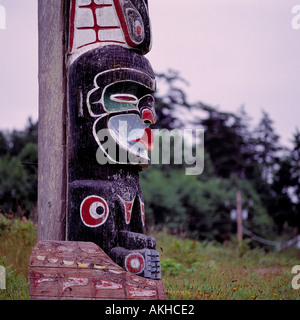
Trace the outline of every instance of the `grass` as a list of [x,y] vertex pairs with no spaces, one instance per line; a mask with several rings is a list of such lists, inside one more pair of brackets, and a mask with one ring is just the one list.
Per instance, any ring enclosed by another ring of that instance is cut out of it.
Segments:
[[28,278],[29,264],[29,259],[32,249],[36,242],[36,229],[31,221],[10,220],[1,215],[0,216],[0,265],[5,267],[6,275],[6,290],[0,290],[0,300],[29,300]]
[[[199,242],[170,235],[166,232],[151,234],[157,239],[157,248],[161,254],[162,277],[168,299],[175,300],[300,300],[300,291],[292,288],[291,283],[293,276],[291,270],[294,265],[300,265],[300,251],[295,249],[283,250],[279,252],[266,252],[262,249],[254,249],[250,250],[246,240],[241,248],[237,249],[236,243],[232,242],[222,245],[210,242]],[[0,300],[29,300],[28,281],[28,262],[31,251],[36,242],[36,229],[31,221],[11,221],[0,215],[0,264],[6,268],[6,290],[0,290]]]
[[293,300],[300,299],[300,290],[293,289],[291,285],[292,278],[296,275],[291,273],[292,266],[300,264],[300,251],[295,249],[288,249],[278,252],[266,252],[262,249],[249,249],[246,240],[239,250],[234,242],[223,245],[213,243],[199,242],[186,239],[181,241],[178,237],[170,236],[165,232],[156,234],[154,236],[161,251],[161,260],[163,279],[168,299],[191,300]]

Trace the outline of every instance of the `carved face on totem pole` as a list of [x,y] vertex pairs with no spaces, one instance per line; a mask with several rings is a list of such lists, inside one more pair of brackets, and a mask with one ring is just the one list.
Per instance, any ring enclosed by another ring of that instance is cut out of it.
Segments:
[[[73,63],[70,74],[70,100],[76,100],[76,105],[70,112],[76,116],[79,127],[77,135],[84,125],[93,140],[89,139],[84,146],[79,144],[75,157],[79,156],[78,162],[84,161],[87,156],[97,159],[95,155],[104,154],[98,162],[102,164],[136,164],[145,169],[149,164],[148,151],[152,150],[153,136],[150,126],[156,122],[155,103],[153,95],[156,85],[154,73],[147,59],[143,56],[118,46],[109,46],[92,50],[84,54]],[[80,133],[81,138],[86,134]],[[101,60],[96,58],[100,56]]]
[[[135,53],[119,47],[107,47],[109,55],[106,60],[107,68],[110,64],[112,69],[105,70],[97,74],[94,79],[94,88],[87,95],[87,106],[90,116],[96,119],[93,128],[93,134],[98,145],[105,156],[104,161],[107,159],[112,163],[127,164],[131,163],[138,164],[143,167],[149,165],[148,150],[152,150],[153,135],[149,125],[156,123],[155,103],[152,94],[155,89],[155,80],[153,72],[147,60],[142,56]],[[104,143],[104,136],[108,136],[109,140]],[[101,55],[105,60],[105,54]],[[114,58],[111,59],[112,52]]]
[[[122,0],[71,0],[70,47],[68,86],[69,90],[68,108],[69,116],[69,132],[68,136],[70,148],[68,153],[69,167],[67,235],[70,241],[91,241],[97,244],[117,263],[128,271],[153,279],[160,279],[159,253],[155,250],[155,239],[144,235],[145,217],[144,201],[139,182],[139,171],[149,165],[148,150],[152,149],[152,135],[150,126],[156,122],[155,103],[152,95],[156,87],[155,78],[151,65],[142,54],[150,50],[150,28],[146,1]],[[97,37],[89,39],[87,35],[82,37],[78,31],[93,31]],[[104,30],[114,31],[104,37]],[[99,158],[109,160],[102,164]]]

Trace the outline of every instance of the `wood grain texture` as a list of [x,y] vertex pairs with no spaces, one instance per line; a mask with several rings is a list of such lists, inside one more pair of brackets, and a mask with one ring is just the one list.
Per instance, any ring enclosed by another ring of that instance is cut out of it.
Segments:
[[55,240],[65,240],[65,235],[66,177],[65,160],[66,146],[65,142],[66,104],[66,87],[65,66],[64,59],[65,55],[64,32],[64,0],[38,0],[39,46],[39,137],[38,141],[39,159],[38,198],[38,240],[44,240],[48,239]]
[[48,241],[39,241],[33,250],[30,258],[29,281],[30,296],[31,300],[136,300],[165,300],[166,298],[164,289],[161,281],[146,279],[127,272],[116,264],[96,245],[90,242]]

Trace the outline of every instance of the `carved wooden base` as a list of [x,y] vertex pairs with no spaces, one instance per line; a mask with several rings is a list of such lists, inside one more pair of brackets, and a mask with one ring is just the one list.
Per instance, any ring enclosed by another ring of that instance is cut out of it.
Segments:
[[31,300],[165,300],[166,297],[162,281],[146,279],[126,271],[115,263],[95,244],[91,242],[49,241],[39,241],[31,253],[29,265],[29,287]]

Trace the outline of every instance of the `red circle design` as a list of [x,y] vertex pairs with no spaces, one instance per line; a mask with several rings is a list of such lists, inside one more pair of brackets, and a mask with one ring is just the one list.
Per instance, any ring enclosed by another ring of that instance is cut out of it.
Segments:
[[[90,196],[86,198],[85,198],[81,204],[80,209],[80,213],[81,219],[84,224],[89,227],[96,227],[100,226],[105,223],[109,213],[109,209],[106,201],[102,198],[98,196]],[[103,209],[103,214],[100,215],[95,212],[98,207],[102,207]]]
[[137,253],[132,253],[127,256],[125,260],[125,266],[127,271],[137,274],[142,272],[145,268],[145,262],[144,258],[141,254]]

